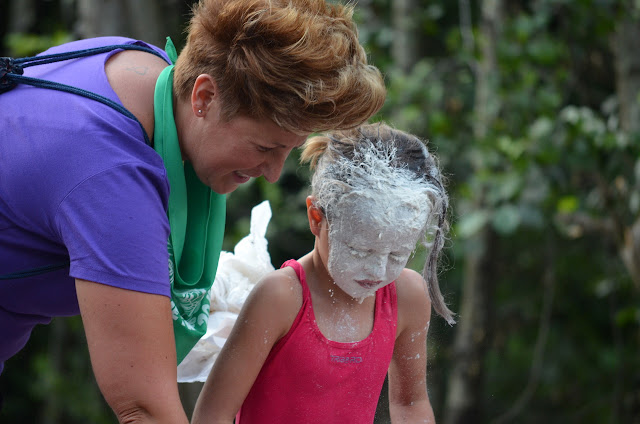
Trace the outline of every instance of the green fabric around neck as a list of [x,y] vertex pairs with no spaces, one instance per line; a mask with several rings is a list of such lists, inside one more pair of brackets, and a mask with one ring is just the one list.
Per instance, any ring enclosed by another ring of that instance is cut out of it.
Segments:
[[[170,186],[170,193],[168,207],[168,217],[171,230],[168,242],[171,289],[171,303],[178,365],[206,332],[210,306],[210,290],[214,281],[223,240],[226,210],[226,196],[214,192],[200,181],[190,163],[183,163],[173,112],[173,64],[161,71],[156,84],[154,99],[154,115],[155,121],[154,140],[154,148],[163,160]],[[177,57],[176,49],[168,36],[165,50],[174,64]]]

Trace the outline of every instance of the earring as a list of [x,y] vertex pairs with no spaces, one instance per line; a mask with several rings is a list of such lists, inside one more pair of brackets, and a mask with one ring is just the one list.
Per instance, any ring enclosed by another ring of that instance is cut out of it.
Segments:
[[202,114],[202,109],[198,109],[198,114]]

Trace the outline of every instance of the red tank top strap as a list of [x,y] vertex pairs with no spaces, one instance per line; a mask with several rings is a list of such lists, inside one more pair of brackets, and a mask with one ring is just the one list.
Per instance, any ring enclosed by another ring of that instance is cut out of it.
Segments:
[[[395,334],[397,330],[397,302],[396,283],[395,281],[378,290],[376,294],[375,321],[376,324],[380,323],[379,319],[383,317],[391,317],[394,318],[388,322],[392,327]],[[376,331],[377,325],[374,325],[373,331]]]
[[290,267],[294,269],[302,287],[303,291],[303,299],[308,299],[310,296],[310,292],[306,280],[306,275],[303,267],[296,259],[291,259],[286,261],[282,264],[281,269],[286,267]]

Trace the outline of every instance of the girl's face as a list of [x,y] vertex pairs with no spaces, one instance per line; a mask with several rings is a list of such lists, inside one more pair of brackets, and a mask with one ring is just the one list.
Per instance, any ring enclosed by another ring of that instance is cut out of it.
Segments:
[[367,200],[359,196],[355,199],[347,199],[342,201],[329,226],[329,239],[327,269],[335,284],[343,291],[354,299],[362,299],[375,294],[376,290],[394,281],[405,267],[422,231],[422,226],[426,217],[419,209],[383,201],[385,199]]

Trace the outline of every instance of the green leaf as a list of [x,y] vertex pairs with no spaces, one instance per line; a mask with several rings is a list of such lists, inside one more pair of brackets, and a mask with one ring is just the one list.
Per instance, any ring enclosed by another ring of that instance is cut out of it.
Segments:
[[464,238],[468,238],[474,235],[482,229],[488,222],[490,218],[489,212],[485,210],[476,210],[462,217],[457,226],[457,233],[460,237]]
[[522,176],[515,172],[510,172],[493,177],[490,182],[491,183],[487,197],[487,200],[493,205],[503,203],[501,202],[512,200],[520,192],[522,185]]
[[513,233],[519,226],[521,221],[520,213],[516,205],[506,204],[499,207],[495,212],[493,216],[492,223],[493,226],[496,231],[501,234],[506,235]]
[[541,140],[545,138],[550,136],[553,130],[553,121],[546,117],[539,117],[529,128],[529,135],[532,139],[537,140]]
[[563,196],[558,200],[557,205],[557,211],[563,213],[569,213],[574,212],[578,209],[579,205],[579,199],[575,196]]
[[615,321],[618,326],[623,326],[636,324],[640,324],[640,308],[634,306],[630,306],[625,308],[618,311],[615,317]]

